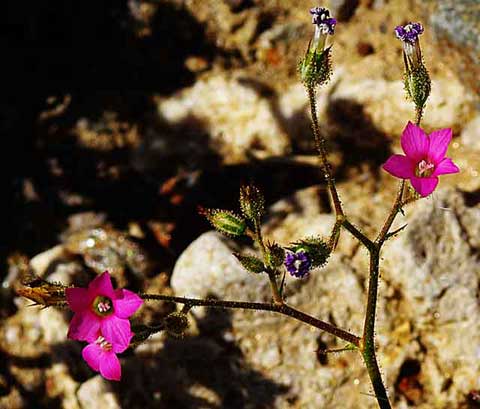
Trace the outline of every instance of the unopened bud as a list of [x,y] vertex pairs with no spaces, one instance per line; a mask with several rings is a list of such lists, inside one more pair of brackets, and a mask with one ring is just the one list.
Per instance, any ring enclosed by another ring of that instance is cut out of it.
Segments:
[[262,218],[265,212],[265,200],[263,195],[261,191],[253,184],[241,186],[240,191],[240,205],[242,213],[244,216],[253,222],[258,221]]
[[284,261],[285,257],[285,250],[280,246],[276,243],[267,243],[266,247],[268,264],[272,267],[278,267],[282,265]]
[[164,320],[165,328],[169,334],[175,337],[182,337],[189,326],[188,316],[182,312],[173,312],[166,316]]
[[218,209],[208,209],[200,208],[199,212],[205,216],[209,221],[215,229],[222,233],[227,235],[236,237],[244,235],[247,227],[244,219],[230,211]]

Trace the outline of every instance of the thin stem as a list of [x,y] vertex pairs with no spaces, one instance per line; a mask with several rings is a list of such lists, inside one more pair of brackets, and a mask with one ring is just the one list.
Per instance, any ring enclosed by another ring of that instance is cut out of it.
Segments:
[[360,344],[360,338],[354,335],[349,332],[339,328],[334,325],[316,318],[298,310],[284,303],[282,304],[251,302],[230,301],[213,299],[200,299],[180,297],[158,294],[139,294],[145,300],[152,300],[172,302],[192,306],[190,307],[201,306],[216,308],[242,309],[262,311],[269,311],[278,313],[293,318],[329,333],[350,343],[358,347]]
[[307,88],[312,120],[312,126],[316,147],[319,153],[322,163],[325,178],[334,204],[335,212],[337,216],[344,216],[342,205],[332,176],[331,167],[327,157],[326,142],[320,131],[319,126],[316,107],[316,96],[314,87],[307,87]]
[[343,221],[342,226],[347,230],[368,249],[373,249],[374,245],[374,242],[373,242],[363,233],[356,227],[352,224],[345,218]]
[[268,263],[268,256],[266,248],[263,239],[260,225],[259,220],[255,220],[254,224],[255,230],[255,237],[260,247],[265,266],[266,266],[274,303],[280,305],[284,303],[282,295],[277,282],[276,272]]
[[405,180],[402,180],[399,187],[395,201],[389,214],[382,228],[375,241],[381,248],[393,223],[398,212],[402,209],[403,201],[402,202],[405,184]]
[[366,310],[364,327],[361,345],[361,350],[377,399],[380,409],[389,409],[391,408],[387,394],[382,380],[381,375],[376,358],[375,347],[375,331],[376,309],[378,293],[379,268],[380,252],[380,248],[377,243],[373,249],[370,249],[370,267],[367,306]]

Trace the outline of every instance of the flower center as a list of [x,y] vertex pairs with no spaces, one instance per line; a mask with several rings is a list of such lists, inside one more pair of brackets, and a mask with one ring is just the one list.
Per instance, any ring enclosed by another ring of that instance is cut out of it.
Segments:
[[92,308],[94,313],[100,317],[104,317],[112,314],[114,311],[113,303],[111,299],[107,297],[103,296],[97,296],[94,300],[92,304]]
[[107,352],[112,350],[112,344],[109,343],[103,336],[99,336],[95,342],[95,344],[99,345],[104,351],[108,351]]
[[423,160],[418,163],[415,171],[415,175],[418,177],[430,177],[432,174],[434,170],[435,166],[434,164],[426,160]]

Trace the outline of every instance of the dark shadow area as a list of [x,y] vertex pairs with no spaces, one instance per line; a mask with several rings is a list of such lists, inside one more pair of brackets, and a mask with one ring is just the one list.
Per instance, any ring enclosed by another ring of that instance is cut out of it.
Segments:
[[335,178],[342,181],[347,175],[348,170],[365,163],[369,165],[371,171],[377,176],[381,170],[381,166],[391,153],[390,142],[386,134],[385,134],[376,127],[365,112],[362,105],[350,100],[344,99],[337,99],[329,101],[327,115],[329,138],[342,153],[343,157],[342,165],[336,172]]
[[[217,311],[212,309],[207,311],[206,317],[198,320],[200,335],[182,339],[168,338],[164,347],[158,354],[150,355],[146,352],[139,352],[124,365],[125,376],[118,389],[123,407],[134,408],[162,408],[177,409],[216,408],[242,409],[246,408],[265,409],[272,407],[276,397],[287,392],[289,388],[265,377],[251,367],[236,344],[225,337],[225,333],[231,331],[231,314],[227,311]],[[155,396],[161,396],[161,401],[155,401]],[[196,397],[192,390],[197,391]]]

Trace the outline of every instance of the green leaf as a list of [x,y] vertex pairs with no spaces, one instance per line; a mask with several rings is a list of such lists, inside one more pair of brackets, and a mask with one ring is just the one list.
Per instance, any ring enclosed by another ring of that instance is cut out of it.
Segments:
[[264,272],[265,272],[265,267],[263,261],[258,258],[254,256],[248,255],[242,255],[238,253],[234,253],[233,255],[237,258],[243,267],[248,271],[257,274]]

